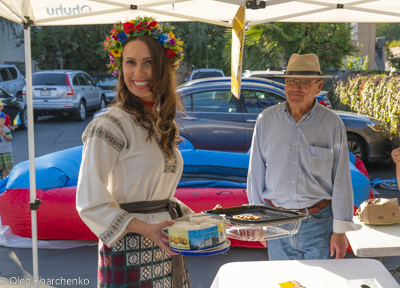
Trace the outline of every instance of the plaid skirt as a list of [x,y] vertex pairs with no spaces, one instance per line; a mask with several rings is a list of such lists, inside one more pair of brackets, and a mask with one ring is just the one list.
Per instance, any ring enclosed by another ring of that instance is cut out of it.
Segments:
[[[173,287],[172,266],[172,256],[168,254],[150,239],[137,233],[128,233],[110,248],[100,241],[99,244],[99,257],[97,283],[97,287],[118,288],[171,288]],[[183,286],[186,287],[186,282]]]

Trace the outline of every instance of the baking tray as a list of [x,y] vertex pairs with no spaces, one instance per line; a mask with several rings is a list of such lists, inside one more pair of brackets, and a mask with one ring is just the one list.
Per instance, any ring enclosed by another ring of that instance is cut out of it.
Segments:
[[[299,212],[289,211],[284,211],[278,208],[268,207],[264,205],[245,205],[243,206],[230,207],[221,209],[203,211],[203,213],[210,214],[219,215],[225,218],[227,236],[234,239],[248,241],[260,241],[276,239],[290,236],[296,234],[300,227],[302,220],[306,218],[305,214]],[[260,216],[260,220],[242,220],[233,218],[234,215],[249,215]]]

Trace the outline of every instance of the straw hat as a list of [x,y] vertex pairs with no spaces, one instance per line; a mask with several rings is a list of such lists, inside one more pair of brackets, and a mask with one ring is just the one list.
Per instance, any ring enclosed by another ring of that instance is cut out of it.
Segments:
[[300,55],[295,53],[291,55],[291,56],[288,62],[287,69],[285,72],[285,74],[280,76],[276,75],[276,77],[291,78],[332,78],[332,76],[323,76],[320,67],[318,56],[315,54],[306,54]]

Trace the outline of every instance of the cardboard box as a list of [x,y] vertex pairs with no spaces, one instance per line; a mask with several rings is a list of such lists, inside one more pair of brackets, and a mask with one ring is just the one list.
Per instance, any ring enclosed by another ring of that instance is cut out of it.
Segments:
[[355,214],[359,216],[359,220],[367,224],[391,224],[396,223],[400,221],[400,210],[397,198],[392,198],[388,199],[384,198],[377,198],[373,199],[370,199],[363,202],[356,211]]

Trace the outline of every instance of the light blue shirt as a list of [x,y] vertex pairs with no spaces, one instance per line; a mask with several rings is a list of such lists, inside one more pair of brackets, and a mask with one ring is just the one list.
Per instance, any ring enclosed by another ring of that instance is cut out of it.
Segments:
[[354,210],[353,197],[346,132],[345,127],[339,116],[331,110],[315,102],[313,107],[298,123],[290,113],[286,102],[271,107],[265,110],[258,116],[253,136],[248,174],[247,191],[249,204],[258,204],[265,203],[264,199],[270,199],[274,205],[288,209],[303,209],[326,199],[332,199],[333,223],[333,230],[335,234],[360,229],[352,223]]

